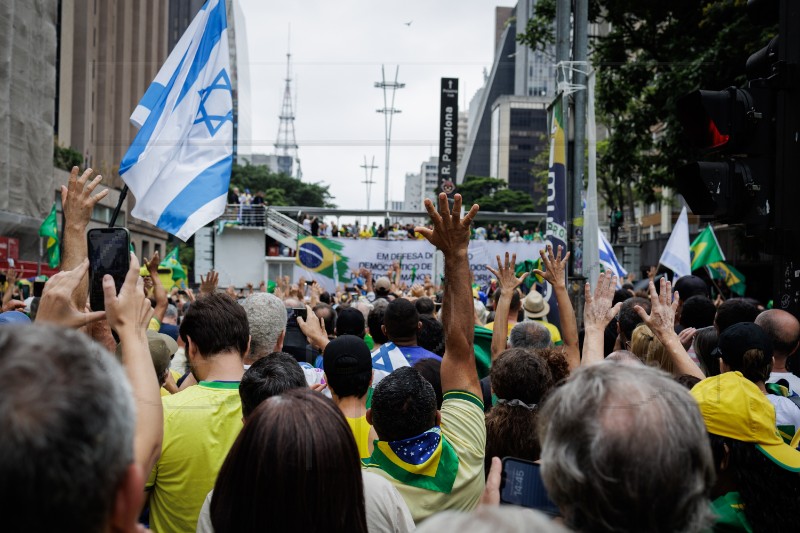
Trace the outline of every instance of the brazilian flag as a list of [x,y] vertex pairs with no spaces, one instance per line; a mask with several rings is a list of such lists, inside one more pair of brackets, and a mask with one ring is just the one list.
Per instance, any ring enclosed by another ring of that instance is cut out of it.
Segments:
[[350,282],[348,263],[348,258],[342,255],[343,243],[323,238],[317,238],[309,236],[298,240],[296,259],[296,264],[311,272],[333,279],[335,283],[346,283]]
[[48,266],[51,268],[57,268],[60,262],[60,250],[58,232],[56,209],[56,204],[54,203],[49,214],[43,222],[39,229],[39,235],[43,237],[47,237],[47,244]]
[[515,276],[519,277],[526,272],[530,274],[522,283],[529,289],[533,286],[534,282],[543,283],[544,279],[540,276],[533,273],[534,268],[535,269],[543,270],[543,267],[541,257],[534,260],[526,260],[520,263],[515,266]]
[[708,264],[710,276],[714,279],[724,280],[725,284],[730,288],[731,292],[740,296],[744,296],[746,289],[746,279],[744,275],[731,265],[721,261]]

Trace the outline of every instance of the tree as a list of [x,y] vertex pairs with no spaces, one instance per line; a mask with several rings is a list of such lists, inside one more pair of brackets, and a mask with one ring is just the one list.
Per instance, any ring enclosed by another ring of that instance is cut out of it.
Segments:
[[[747,19],[746,0],[674,0],[670,2],[644,2],[633,0],[590,0],[590,21],[610,23],[610,33],[593,39],[590,59],[597,72],[597,120],[609,126],[610,134],[604,154],[598,154],[598,174],[600,191],[607,203],[620,205],[624,189],[632,189],[641,201],[655,201],[657,187],[674,185],[675,170],[688,158],[680,139],[680,131],[675,113],[677,99],[694,88],[721,89],[731,85],[740,86],[746,82],[745,63],[749,54],[765,45],[777,32],[777,27],[763,28]],[[521,42],[538,49],[553,41],[552,22],[555,17],[555,0],[539,0],[524,34],[519,37]]]
[[531,196],[525,192],[508,189],[505,181],[497,178],[474,176],[466,176],[464,182],[459,186],[458,191],[462,196],[464,205],[479,204],[483,211],[510,212],[534,212],[535,208]]
[[56,142],[54,145],[53,163],[55,167],[65,170],[69,172],[75,166],[81,166],[83,163],[83,157],[80,152],[70,147],[62,147]]
[[259,191],[264,192],[266,201],[271,205],[292,205],[314,207],[336,207],[330,202],[333,198],[329,192],[329,187],[320,183],[306,183],[285,174],[271,172],[266,165],[233,165],[231,176],[231,187],[236,186],[242,189],[249,189],[254,194]]

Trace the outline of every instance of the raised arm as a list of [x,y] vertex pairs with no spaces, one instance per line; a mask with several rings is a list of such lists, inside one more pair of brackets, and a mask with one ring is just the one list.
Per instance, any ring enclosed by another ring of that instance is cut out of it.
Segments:
[[[87,186],[87,182],[93,171],[88,167],[82,175],[78,177],[79,168],[74,166],[69,176],[68,185],[61,188],[62,207],[65,221],[63,232],[62,257],[61,266],[62,270],[74,270],[88,257],[88,250],[86,236],[86,230],[95,205],[108,194],[108,188],[92,196],[92,193],[102,180],[102,176],[96,176]],[[88,295],[88,276],[84,276],[73,295],[75,306],[81,310],[86,302]]]
[[153,296],[155,301],[154,316],[160,325],[162,323],[167,310],[168,302],[167,294],[162,282],[158,274],[158,269],[160,262],[160,253],[156,252],[147,264],[147,268],[150,274],[150,277],[153,283]]
[[153,312],[149,301],[144,297],[143,281],[139,275],[140,265],[135,255],[131,254],[130,267],[118,296],[112,276],[106,275],[103,280],[103,285],[106,314],[109,325],[119,336],[121,348],[122,362],[131,385],[136,407],[136,418],[134,442],[134,459],[144,472],[149,473],[160,456],[163,433],[163,413],[158,381],[154,369],[146,335],[146,330]]
[[603,361],[605,356],[604,351],[604,330],[616,314],[617,315],[622,304],[621,302],[612,307],[613,297],[617,278],[608,271],[598,277],[594,295],[591,294],[590,285],[586,282],[585,289],[584,322],[585,334],[581,367]]
[[445,277],[442,316],[445,337],[447,341],[441,368],[441,381],[443,393],[452,390],[463,390],[480,397],[482,395],[475,364],[473,348],[473,309],[468,257],[468,248],[470,233],[470,224],[480,208],[474,204],[464,218],[460,215],[462,200],[460,194],[455,195],[452,213],[446,196],[443,192],[438,199],[438,213],[430,199],[425,199],[425,206],[433,223],[433,229],[418,226],[415,230],[426,238],[430,243],[443,252]]
[[541,258],[545,267],[545,271],[535,269],[534,273],[549,282],[553,288],[558,306],[562,338],[564,343],[564,352],[571,372],[580,365],[580,353],[577,323],[573,307],[566,288],[566,269],[570,255],[569,251],[562,257],[562,246],[558,246],[557,253],[554,257],[552,246],[548,244],[546,248],[539,251]]
[[660,293],[656,292],[654,283],[651,279],[649,289],[651,304],[651,311],[649,316],[641,306],[634,306],[635,311],[663,345],[673,362],[673,374],[678,375],[691,375],[703,380],[705,376],[700,368],[691,359],[674,330],[674,322],[679,300],[679,296],[676,291],[673,298],[671,283],[664,278],[660,279]]
[[497,255],[497,271],[487,264],[487,268],[497,279],[501,291],[495,311],[495,316],[491,347],[491,361],[494,362],[501,352],[507,348],[508,328],[508,316],[514,292],[528,275],[528,272],[517,278],[515,274],[516,253],[512,256],[510,262],[508,252],[506,252],[504,265],[501,261],[501,257]]

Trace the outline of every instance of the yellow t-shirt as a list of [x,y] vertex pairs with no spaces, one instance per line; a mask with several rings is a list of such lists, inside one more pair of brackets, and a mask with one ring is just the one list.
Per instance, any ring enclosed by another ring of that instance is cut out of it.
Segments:
[[[550,333],[551,339],[554,346],[558,346],[563,345],[563,341],[558,328],[553,324],[539,320],[532,320],[546,327]],[[508,335],[511,331],[516,324],[517,323],[508,323]],[[493,330],[494,322],[490,322],[484,326],[488,329]]]
[[484,463],[486,436],[483,402],[476,396],[468,392],[452,390],[444,394],[441,412],[441,434],[452,447],[458,459],[458,468],[453,486],[449,493],[440,492],[402,483],[373,463],[368,463],[364,466],[370,471],[380,474],[392,483],[404,499],[416,524],[440,511],[451,510],[472,511],[478,504],[485,486]]
[[345,417],[354,435],[358,449],[360,458],[363,459],[368,459],[371,454],[369,450],[369,442],[371,426],[367,421],[365,415],[358,418],[353,418]]
[[201,382],[178,393],[162,398],[164,410],[164,432],[161,455],[151,474],[145,489],[151,491],[150,502],[150,528],[157,533],[195,531],[197,519],[205,497],[213,487],[220,468],[242,427],[241,401],[238,392],[239,382]]

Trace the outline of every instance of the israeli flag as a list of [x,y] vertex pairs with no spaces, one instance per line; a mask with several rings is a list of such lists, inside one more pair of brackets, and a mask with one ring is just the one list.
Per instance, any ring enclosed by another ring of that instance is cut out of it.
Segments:
[[131,116],[131,122],[140,130],[121,162],[119,174],[137,199],[131,215],[153,224],[185,241],[199,229],[223,213],[231,174],[233,146],[233,113],[225,0],[207,0],[164,64]]
[[598,227],[599,238],[598,236],[599,248],[599,260],[601,265],[605,271],[610,271],[619,278],[616,286],[621,287],[621,281],[628,273],[617,260],[612,246],[605,236],[602,231]]

